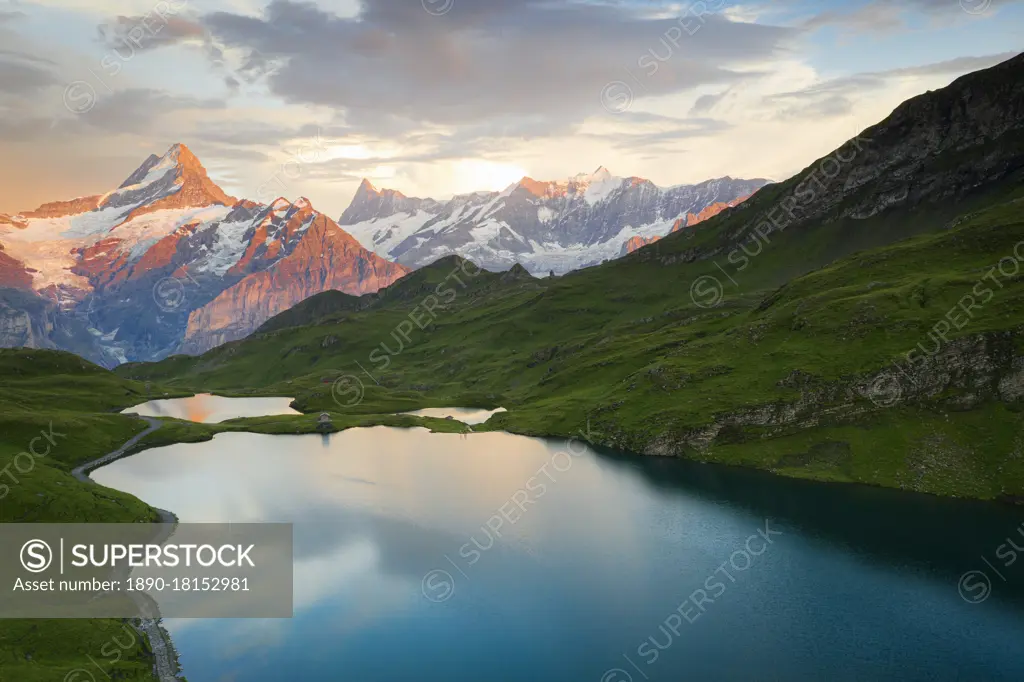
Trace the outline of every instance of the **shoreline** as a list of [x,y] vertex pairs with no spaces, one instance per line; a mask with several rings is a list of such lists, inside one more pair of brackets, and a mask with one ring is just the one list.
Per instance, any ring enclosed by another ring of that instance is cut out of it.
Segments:
[[[448,419],[411,415],[409,411],[369,413],[350,415],[316,408],[303,413],[310,405],[297,406],[298,398],[289,405],[299,413],[237,418],[210,424],[172,418],[173,422],[188,423],[198,428],[192,437],[149,445],[143,444],[141,448],[121,456],[132,454],[149,447],[209,440],[220,433],[241,432],[269,435],[289,435],[339,433],[348,429],[381,426],[400,428],[425,428],[435,433],[457,433],[463,430],[452,427],[467,425],[456,418]],[[509,411],[492,414],[491,419],[469,427],[474,433],[501,432],[511,435],[547,439],[577,439],[589,446],[636,457],[677,459],[688,462],[763,473],[773,476],[828,485],[860,486],[955,500],[989,503],[1018,508],[1024,506],[1024,496],[1003,494],[981,495],[961,490],[918,488],[880,481],[851,478],[836,478],[822,471],[792,469],[786,470],[744,462],[729,461],[680,453],[654,453],[628,449],[613,443],[603,442],[600,438],[590,439],[591,433],[559,433],[558,429],[518,428],[501,420]],[[320,428],[314,420],[317,414],[325,411],[334,419],[327,429]],[[275,397],[286,398],[280,395],[224,395],[225,398]],[[404,418],[410,418],[420,423],[394,423]],[[498,423],[488,425],[495,416]],[[139,440],[149,433],[139,434]],[[412,411],[436,408],[420,408]],[[492,408],[470,408],[485,410]],[[154,418],[142,417],[148,421]]]
[[[940,494],[935,492],[908,490],[860,481],[829,481],[810,477],[798,476],[754,466],[702,460],[676,455],[668,457],[698,464],[725,467],[801,481],[811,484],[836,484],[860,486],[899,493],[920,494],[951,501],[1020,506],[1006,500]],[[140,619],[132,623],[136,630],[148,638],[154,659],[154,678],[160,682],[182,682],[181,671],[178,662],[178,655],[169,632],[162,625],[162,619]],[[78,481],[97,484],[88,474],[97,468],[154,446],[158,447],[169,443],[139,445],[146,437],[169,423],[158,418],[132,415],[146,422],[147,428],[134,436],[117,449],[73,469],[72,473]],[[549,439],[574,437],[555,433],[517,433],[504,425],[486,429],[486,421],[476,426],[484,428],[480,432],[458,419],[425,418],[416,416],[418,420],[442,422],[445,426],[460,425],[475,433],[499,432],[515,436]],[[200,440],[208,440],[222,432],[247,432],[268,435],[311,435],[319,431],[299,429],[295,432],[270,430],[260,429],[260,424],[244,424],[244,416],[241,421],[221,431],[216,424],[209,424],[213,431]],[[650,454],[623,450],[583,439],[588,446],[600,449],[606,449],[631,457],[650,457]],[[178,520],[174,513],[148,505],[159,513],[161,523],[175,524]],[[430,423],[395,425],[401,428],[425,428],[434,433],[455,433],[445,429],[438,431]],[[328,433],[337,433],[364,425],[349,424],[337,426],[333,425]],[[269,418],[312,418],[315,412],[293,415],[270,415]],[[390,413],[386,415],[365,415],[369,417],[383,417],[414,416],[407,413]],[[174,439],[173,442],[189,443],[195,441]],[[179,435],[172,430],[172,437]]]
[[[181,682],[178,654],[173,644],[170,634],[162,625],[162,618],[133,618],[132,626],[138,632],[147,637],[154,660],[154,679],[160,682]],[[116,450],[74,468],[71,474],[78,480],[87,484],[98,485],[88,474],[93,470],[116,460],[134,453],[132,448],[145,437],[162,427],[164,423],[157,419],[139,416],[148,424],[146,429],[132,437]],[[160,524],[173,525],[178,523],[178,518],[171,512],[148,505],[157,512]],[[157,541],[162,541],[166,537],[158,537]]]

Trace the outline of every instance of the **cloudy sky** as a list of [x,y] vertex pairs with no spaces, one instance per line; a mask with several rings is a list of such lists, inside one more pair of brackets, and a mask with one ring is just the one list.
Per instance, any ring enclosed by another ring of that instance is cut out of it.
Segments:
[[540,179],[563,178],[604,165],[618,176],[639,175],[665,186],[721,176],[785,178],[886,115],[903,100],[1010,57],[1024,48],[1024,4],[1005,0],[791,0],[665,2],[656,0],[21,0],[0,0],[0,212],[18,212],[48,201],[104,192],[118,186],[148,155],[184,141],[204,163],[214,180],[231,194],[259,199],[309,197],[317,208],[338,217],[362,178],[416,196],[444,197],[474,190],[501,189],[525,175]]

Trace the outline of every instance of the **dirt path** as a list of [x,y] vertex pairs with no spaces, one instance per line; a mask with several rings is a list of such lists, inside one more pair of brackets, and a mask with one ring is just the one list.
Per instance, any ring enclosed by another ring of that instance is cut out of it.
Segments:
[[148,426],[145,430],[129,439],[119,448],[99,458],[83,464],[73,469],[72,474],[80,481],[89,483],[93,481],[88,477],[87,472],[121,457],[132,447],[138,443],[141,439],[163,426],[161,421],[157,419],[149,417],[138,417],[146,422]]
[[154,656],[156,679],[160,682],[182,682],[175,671],[177,670],[176,655],[168,633],[161,626],[159,620],[149,619],[141,619],[136,629],[147,636]]
[[[143,619],[136,620],[134,627],[148,638],[154,656],[156,679],[160,682],[181,682],[176,673],[177,668],[176,655],[168,633],[161,627],[159,619]],[[161,427],[163,423],[158,419],[147,417],[139,417],[148,423],[147,428],[127,441],[119,448],[96,459],[72,469],[73,476],[84,483],[95,484],[88,472],[122,457],[143,438]],[[161,524],[177,524],[177,517],[169,511],[158,509]],[[164,542],[166,533],[162,533],[154,542]]]

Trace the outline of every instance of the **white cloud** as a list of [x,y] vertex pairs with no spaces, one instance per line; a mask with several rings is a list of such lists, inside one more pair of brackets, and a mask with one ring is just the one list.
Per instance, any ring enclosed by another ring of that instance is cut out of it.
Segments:
[[[15,86],[0,93],[0,129],[8,170],[0,172],[0,211],[25,210],[45,201],[108,191],[149,155],[179,141],[188,143],[227,192],[249,197],[282,167],[293,147],[323,129],[327,151],[280,189],[286,197],[308,196],[319,209],[338,216],[363,176],[411,195],[443,197],[478,189],[497,189],[525,174],[538,179],[563,178],[604,165],[618,175],[640,175],[665,186],[726,175],[783,179],[886,115],[903,100],[994,61],[963,56],[1009,48],[1005,44],[979,39],[977,27],[1019,21],[1018,15],[1002,10],[996,18],[957,15],[940,27],[946,40],[933,42],[934,18],[951,14],[936,0],[858,3],[835,13],[812,4],[728,4],[675,50],[650,78],[637,61],[646,54],[664,54],[666,28],[690,3],[602,3],[597,7],[524,0],[458,0],[448,15],[431,18],[416,0],[321,0],[305,5],[263,0],[190,0],[180,15],[214,30],[226,52],[217,64],[191,22],[179,27],[188,44],[152,46],[127,63],[122,73],[95,85],[97,104],[84,118],[64,109],[62,94],[68,81],[93,78],[105,49],[97,27],[151,12],[157,0],[42,0],[17,6],[31,17],[36,9],[46,17],[46,32],[22,17],[0,23],[2,49],[22,54],[14,62],[0,53],[0,77],[7,73]],[[601,107],[602,84],[621,79],[635,95],[627,112],[616,117]],[[852,28],[841,53],[821,47],[814,26]],[[894,21],[921,16],[921,25],[886,44],[869,29],[905,30]],[[895,63],[922,66],[881,72],[858,68],[859,56],[877,65],[880,48]],[[248,70],[254,47],[261,52]]]

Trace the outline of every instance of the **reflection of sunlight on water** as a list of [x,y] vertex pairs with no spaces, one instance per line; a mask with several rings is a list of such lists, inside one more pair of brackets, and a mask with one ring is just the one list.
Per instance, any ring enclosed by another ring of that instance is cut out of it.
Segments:
[[199,394],[188,400],[184,403],[183,408],[186,414],[185,418],[190,421],[197,422],[206,422],[212,411],[207,398],[211,397],[207,394]]
[[[347,528],[349,536],[381,540],[381,535],[402,536],[400,543],[410,553],[419,542],[408,530],[445,535],[445,551],[454,553],[473,537],[486,539],[485,523],[504,512],[510,516],[501,529],[502,544],[533,555],[536,545],[577,527],[581,519],[601,527],[607,536],[621,532],[623,548],[631,547],[632,535],[627,532],[634,509],[610,506],[597,492],[607,485],[604,467],[590,455],[558,458],[562,472],[551,466],[556,452],[566,451],[566,441],[531,438],[499,432],[478,433],[464,439],[457,434],[432,433],[422,428],[371,427],[350,429],[331,435],[326,447],[321,435],[277,436],[243,433],[223,433],[204,443],[177,444],[148,450],[96,470],[93,477],[103,485],[130,492],[152,505],[174,511],[183,522],[232,522],[295,521],[297,535],[304,524],[326,522]],[[552,505],[567,505],[573,513],[540,520],[547,515],[533,510]],[[620,493],[642,484],[630,477],[615,485]],[[521,510],[510,500],[527,494],[531,503]]]
[[154,400],[122,410],[123,414],[134,414],[153,417],[171,417],[200,423],[215,423],[235,418],[291,414],[301,414],[288,406],[293,399],[285,397],[230,398],[208,394],[198,394],[192,397]]
[[410,412],[399,413],[415,416],[442,418],[452,417],[455,420],[460,421],[466,424],[473,425],[486,422],[492,415],[501,412],[506,412],[505,408],[500,407],[493,410],[489,410],[478,408],[447,407],[449,408],[427,408]]

